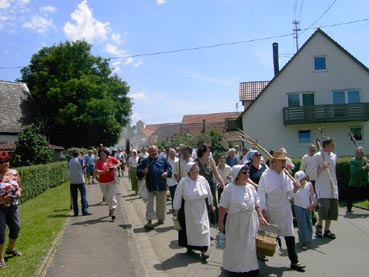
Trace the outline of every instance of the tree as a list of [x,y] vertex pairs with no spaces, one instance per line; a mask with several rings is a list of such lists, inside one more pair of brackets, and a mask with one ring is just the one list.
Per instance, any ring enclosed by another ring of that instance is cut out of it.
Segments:
[[42,135],[40,127],[35,125],[30,125],[21,131],[18,136],[18,140],[16,143],[16,147],[13,155],[12,156],[12,164],[15,166],[25,166],[39,164],[43,164],[47,163],[51,161],[51,157],[52,151],[48,149],[48,143],[45,136]]
[[38,108],[43,121],[45,133],[52,144],[60,145],[66,148],[73,146],[88,146],[97,145],[102,142],[106,145],[113,145],[117,143],[123,127],[128,121],[132,105],[131,100],[127,95],[129,91],[129,86],[110,70],[108,60],[90,55],[91,45],[83,41],[61,43],[55,46],[42,48],[39,52],[33,55],[29,65],[21,69],[21,81],[27,83],[34,101]]

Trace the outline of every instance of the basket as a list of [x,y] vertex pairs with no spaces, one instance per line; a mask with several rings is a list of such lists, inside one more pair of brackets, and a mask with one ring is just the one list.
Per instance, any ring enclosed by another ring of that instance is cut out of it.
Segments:
[[256,236],[256,240],[257,254],[261,256],[268,256],[272,257],[274,255],[276,246],[277,244],[277,240],[279,227],[275,225],[270,224],[265,226],[260,226],[259,229],[258,233]]

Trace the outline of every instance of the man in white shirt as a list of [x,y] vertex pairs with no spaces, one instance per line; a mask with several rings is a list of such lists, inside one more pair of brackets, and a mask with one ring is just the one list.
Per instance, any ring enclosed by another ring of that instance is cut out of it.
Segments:
[[[315,182],[316,195],[320,206],[318,213],[319,217],[316,227],[316,236],[321,237],[323,236],[334,240],[336,237],[330,230],[331,220],[338,220],[338,189],[336,175],[336,170],[337,156],[333,152],[335,146],[333,138],[328,137],[323,140],[323,149],[314,155],[314,162],[313,169],[317,174]],[[323,225],[323,220],[326,221],[324,234],[322,233]]]
[[192,161],[191,157],[192,151],[193,150],[189,147],[183,147],[185,146],[181,147],[180,157],[178,159],[175,163],[175,166],[174,173],[178,183],[182,178],[183,178],[189,175],[187,175],[186,167],[187,163]]
[[316,171],[313,170],[314,160],[314,155],[316,152],[316,148],[314,144],[312,144],[308,146],[308,153],[303,156],[301,160],[300,169],[300,171],[304,171],[306,175],[307,175],[309,180],[313,185],[313,186],[315,190],[315,183],[316,175]]

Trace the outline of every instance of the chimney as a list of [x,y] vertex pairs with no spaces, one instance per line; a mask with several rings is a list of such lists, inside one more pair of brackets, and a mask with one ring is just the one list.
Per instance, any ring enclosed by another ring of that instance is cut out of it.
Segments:
[[201,133],[205,133],[206,129],[206,121],[204,118],[202,121],[202,129]]
[[273,56],[274,72],[275,77],[279,72],[279,58],[278,47],[278,43],[275,42],[272,44],[273,48]]

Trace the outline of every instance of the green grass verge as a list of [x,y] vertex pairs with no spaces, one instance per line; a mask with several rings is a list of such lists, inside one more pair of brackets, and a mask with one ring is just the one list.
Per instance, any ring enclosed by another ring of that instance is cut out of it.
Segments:
[[354,202],[354,205],[356,205],[363,208],[368,208],[368,202],[369,201],[366,200],[362,201]]
[[[70,197],[69,190],[69,183],[64,184],[49,190],[19,206],[19,213],[21,224],[21,230],[16,245],[16,249],[18,249],[23,253],[23,257],[10,257],[6,259],[7,267],[0,269],[0,276],[35,276],[38,269],[51,247],[53,242],[62,229],[66,219],[66,216],[69,212]],[[6,249],[8,238],[7,236],[4,249]]]

